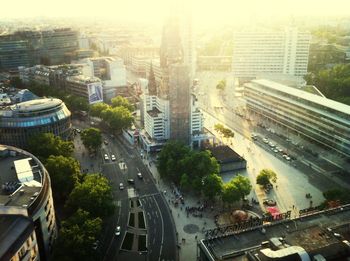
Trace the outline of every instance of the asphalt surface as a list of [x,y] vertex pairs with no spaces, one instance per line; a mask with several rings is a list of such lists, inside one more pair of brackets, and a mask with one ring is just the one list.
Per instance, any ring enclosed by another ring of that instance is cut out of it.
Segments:
[[[175,231],[171,214],[163,196],[156,187],[152,175],[143,163],[141,156],[137,149],[132,147],[120,136],[113,138],[104,137],[108,141],[108,145],[104,145],[102,149],[102,156],[107,153],[109,160],[104,160],[103,169],[102,171],[112,182],[115,197],[119,199],[121,205],[117,211],[117,221],[115,225],[120,225],[122,233],[119,237],[115,237],[111,232],[111,242],[105,260],[177,260],[176,243]],[[119,251],[124,236],[127,229],[128,213],[129,204],[127,190],[130,188],[135,188],[138,195],[141,200],[143,209],[146,217],[148,245],[148,255],[133,252]],[[128,184],[127,179],[134,179],[135,185]],[[115,162],[110,161],[112,153],[117,157]],[[123,162],[126,165],[127,169],[121,169],[119,164]],[[120,182],[124,184],[124,190],[119,189]],[[142,173],[143,178],[139,179],[136,173]]]

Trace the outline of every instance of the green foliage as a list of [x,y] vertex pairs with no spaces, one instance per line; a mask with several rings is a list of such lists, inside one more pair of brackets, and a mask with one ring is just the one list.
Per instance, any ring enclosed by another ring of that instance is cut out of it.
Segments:
[[159,156],[157,168],[162,178],[166,178],[176,183],[177,184],[182,183],[186,186],[188,182],[190,187],[199,193],[202,191],[203,183],[203,177],[219,172],[219,165],[214,157],[212,157],[209,151],[193,151],[188,147],[179,142],[173,141],[169,141],[163,148]]
[[218,84],[216,86],[217,89],[222,91],[225,90],[226,86],[226,80],[220,80]]
[[237,175],[237,176],[223,186],[222,199],[224,202],[229,203],[229,204],[237,201],[242,200],[249,194],[252,188],[252,186],[248,178],[241,175]]
[[249,195],[252,188],[252,186],[248,178],[241,175],[237,175],[236,177],[231,180],[231,182],[235,185],[237,189],[241,199],[243,200],[245,197],[245,196]]
[[326,199],[326,201],[340,201],[340,204],[345,204],[350,203],[350,190],[334,188],[335,189],[331,189],[324,192],[323,194]]
[[231,129],[227,128],[225,128],[221,123],[220,125],[219,123],[214,125],[214,129],[226,138],[232,138],[234,137],[234,133]]
[[90,152],[93,151],[95,151],[101,146],[102,142],[102,137],[101,132],[99,129],[93,128],[87,128],[89,129],[85,129],[81,134],[81,138],[84,145]]
[[57,156],[61,155],[67,157],[68,157],[72,154],[74,145],[72,141],[64,141],[59,137],[51,133],[42,133],[31,136],[28,143],[28,149],[31,153],[35,155],[41,159],[44,160],[51,155]]
[[100,233],[101,232],[102,222],[101,218],[91,218],[88,212],[81,209],[78,209],[72,216],[65,221],[62,222],[62,227],[59,233],[59,236],[55,246],[53,256],[53,260],[98,260],[98,257],[93,249],[93,244]]
[[100,117],[101,117],[101,115],[102,111],[103,111],[109,108],[109,105],[105,103],[104,103],[100,102],[102,103],[97,103],[90,106],[90,112],[91,116]]
[[51,181],[53,193],[57,197],[64,200],[71,192],[76,184],[78,184],[81,177],[80,169],[80,165],[78,161],[73,158],[69,157],[57,156],[50,156],[45,164],[46,169],[49,173]]
[[262,169],[256,179],[257,184],[264,186],[265,186],[270,183],[273,182],[275,183],[277,180],[277,174],[273,171],[269,169]]
[[188,175],[185,173],[181,175],[180,183],[180,187],[183,189],[189,189],[190,187],[190,181]]
[[316,74],[307,78],[312,81],[311,84],[315,85],[326,97],[337,101],[346,102],[350,105],[349,101],[350,93],[350,64],[346,64],[342,65],[338,65],[330,69],[321,70]]
[[126,108],[131,112],[133,112],[135,108],[134,107],[127,99],[121,96],[117,96],[111,99],[112,107],[119,107],[121,106]]
[[223,188],[223,182],[221,177],[214,173],[208,175],[203,178],[203,193],[207,198],[212,199],[216,197],[214,196],[218,196],[221,195]]
[[66,205],[69,210],[74,211],[80,208],[87,211],[94,217],[99,217],[103,218],[109,216],[114,212],[114,208],[112,192],[111,188],[107,179],[99,174],[90,174],[86,176],[81,184],[77,184],[71,193],[68,200],[67,199]]

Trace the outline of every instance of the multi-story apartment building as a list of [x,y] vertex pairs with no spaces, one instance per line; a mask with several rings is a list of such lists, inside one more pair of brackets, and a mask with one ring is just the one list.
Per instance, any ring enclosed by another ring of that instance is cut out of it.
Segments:
[[89,102],[89,104],[95,104],[93,103],[103,102],[103,90],[102,83],[100,79],[96,77],[90,77],[82,75],[78,75],[76,76],[70,76],[66,78],[66,90],[75,95],[86,98]]
[[289,27],[282,31],[266,31],[262,30],[248,31],[242,31],[234,33],[234,41],[232,63],[232,69],[235,77],[242,79],[252,79],[259,75],[260,76],[266,73],[269,74],[289,74],[301,79],[307,74],[310,39],[310,34],[306,32],[302,32],[294,27]]
[[[41,162],[33,155],[15,147],[0,145],[0,176],[1,180],[0,201],[0,217],[4,215],[8,222],[18,225],[17,229],[11,229],[7,230],[7,239],[5,244],[0,244],[0,252],[7,256],[11,256],[15,259],[5,259],[8,260],[28,260],[33,257],[31,260],[48,260],[55,239],[57,235],[56,221],[49,174]],[[18,217],[18,215],[29,218],[24,220]],[[6,248],[11,244],[14,248]],[[0,237],[1,242],[3,234],[1,232]],[[39,259],[37,252],[41,255]]]
[[299,135],[341,155],[346,157],[350,157],[350,106],[328,99],[325,97],[310,93],[294,88],[267,80],[254,80],[244,85],[244,96],[247,103],[247,107],[252,113],[256,114],[260,117],[268,119],[284,127],[290,131],[298,133]]
[[138,45],[134,44],[125,44],[118,48],[118,56],[123,59],[124,63],[128,66],[132,64],[132,58],[136,56],[140,56],[147,57],[151,59],[158,57],[159,57],[159,47],[157,47],[153,45],[142,44]]
[[[31,135],[38,133],[45,133],[49,132],[66,139],[71,135],[71,114],[70,112],[62,101],[58,99],[48,98],[44,98],[42,99],[36,99],[18,103],[15,102],[0,104],[0,144],[10,145],[25,148]],[[14,95],[12,99],[16,100],[16,95]]]
[[19,31],[12,34],[4,35],[0,35],[0,70],[17,70],[19,66],[32,66],[38,64],[52,65],[53,64],[70,63],[75,51],[78,50],[78,35],[77,31],[72,30],[69,28],[60,28],[62,29],[57,29],[42,31]]
[[39,250],[33,223],[30,218],[20,215],[0,215],[0,261],[12,260],[10,261],[29,260],[36,261],[40,260]]

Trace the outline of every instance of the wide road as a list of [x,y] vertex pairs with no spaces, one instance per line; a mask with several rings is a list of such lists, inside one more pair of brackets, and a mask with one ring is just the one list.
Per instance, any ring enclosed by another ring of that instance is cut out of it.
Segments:
[[[111,241],[105,260],[178,260],[177,255],[175,229],[171,214],[164,197],[158,190],[155,184],[152,175],[142,161],[141,156],[137,149],[128,144],[121,135],[111,139],[105,135],[104,139],[108,141],[108,145],[104,145],[102,149],[102,154],[107,154],[110,160],[113,153],[116,157],[116,162],[105,162],[103,165],[103,172],[112,181],[115,195],[121,203],[121,207],[118,208],[117,219],[116,224],[120,225],[122,232],[120,236]],[[135,187],[137,193],[140,198],[146,218],[148,243],[148,254],[145,256],[138,253],[119,251],[122,240],[126,231],[129,204],[126,191],[131,186]],[[134,179],[136,185],[128,185],[127,179]],[[124,162],[127,168],[122,170],[119,167],[120,162]],[[123,182],[125,189],[122,191],[119,190],[119,183]],[[143,179],[137,178],[137,173],[142,173]]]

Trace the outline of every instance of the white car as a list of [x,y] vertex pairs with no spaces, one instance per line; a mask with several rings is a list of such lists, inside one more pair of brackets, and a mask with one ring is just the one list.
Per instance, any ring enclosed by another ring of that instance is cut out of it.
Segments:
[[124,187],[123,183],[120,183],[119,185],[119,189],[122,190],[124,189]]
[[142,179],[143,177],[141,173],[138,173],[137,175],[139,179]]
[[263,141],[265,143],[269,143],[268,139],[264,138]]
[[106,161],[110,159],[109,158],[107,154],[104,154],[104,158]]
[[118,236],[121,234],[121,227],[119,226],[117,226],[115,230],[115,235]]
[[114,161],[116,160],[116,158],[114,154],[111,155],[111,160]]

